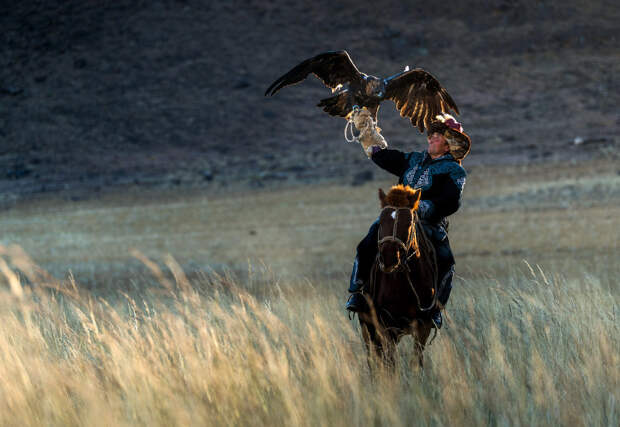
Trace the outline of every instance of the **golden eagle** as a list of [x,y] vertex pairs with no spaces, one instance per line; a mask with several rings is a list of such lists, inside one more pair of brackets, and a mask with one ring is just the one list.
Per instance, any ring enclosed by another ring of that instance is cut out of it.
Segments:
[[322,53],[304,61],[279,78],[266,90],[265,95],[272,96],[282,88],[300,82],[312,73],[334,92],[339,91],[335,96],[321,100],[317,106],[322,107],[324,111],[333,116],[347,117],[354,106],[367,107],[376,123],[378,110],[381,102],[386,99],[394,101],[401,116],[409,118],[412,124],[422,132],[427,128],[437,115],[446,112],[450,109],[459,115],[459,110],[451,97],[434,76],[419,67],[410,71],[408,66],[404,71],[384,79],[362,73],[357,69],[346,50]]

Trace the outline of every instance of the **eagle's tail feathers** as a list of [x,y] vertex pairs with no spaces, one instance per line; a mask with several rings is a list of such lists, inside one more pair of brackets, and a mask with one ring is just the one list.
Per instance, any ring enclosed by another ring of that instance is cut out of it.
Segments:
[[317,106],[323,108],[324,111],[333,116],[346,117],[350,111],[352,107],[349,102],[348,97],[346,91],[335,96],[328,98],[322,99]]

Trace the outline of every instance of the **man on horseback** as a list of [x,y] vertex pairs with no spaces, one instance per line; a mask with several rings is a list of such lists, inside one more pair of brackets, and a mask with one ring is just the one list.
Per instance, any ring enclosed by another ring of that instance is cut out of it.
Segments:
[[[441,308],[446,305],[451,291],[455,263],[447,235],[448,222],[447,217],[458,210],[467,174],[461,165],[461,160],[469,153],[471,142],[461,125],[449,114],[438,115],[428,129],[428,148],[421,152],[413,152],[405,153],[398,150],[386,149],[375,143],[376,139],[359,137],[366,153],[378,166],[399,177],[399,183],[422,191],[418,211],[418,215],[435,249],[438,272],[437,297],[439,304],[431,314],[434,325],[439,329],[442,324]],[[365,312],[368,308],[363,294],[368,284],[371,268],[377,252],[378,219],[371,226],[367,235],[358,245],[349,287],[350,297],[346,304],[346,309],[353,312]],[[360,123],[359,117],[365,113],[361,110],[353,113],[354,124]]]

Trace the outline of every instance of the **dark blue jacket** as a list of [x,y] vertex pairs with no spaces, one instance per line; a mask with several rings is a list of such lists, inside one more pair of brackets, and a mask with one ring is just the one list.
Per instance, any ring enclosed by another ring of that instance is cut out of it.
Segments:
[[433,224],[439,224],[444,222],[445,218],[458,210],[464,185],[466,180],[466,173],[462,166],[449,154],[433,160],[426,150],[422,152],[413,152],[405,153],[398,150],[384,149],[374,153],[371,158],[378,166],[399,177],[399,183],[422,190],[420,206],[418,212],[421,218]]

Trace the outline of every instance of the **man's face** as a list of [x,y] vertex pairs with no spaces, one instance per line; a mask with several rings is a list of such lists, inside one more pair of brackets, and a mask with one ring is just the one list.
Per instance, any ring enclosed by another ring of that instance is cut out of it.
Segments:
[[434,158],[439,157],[449,152],[449,146],[445,138],[442,134],[438,132],[434,132],[429,136],[427,138],[429,144],[428,151],[429,155]]

